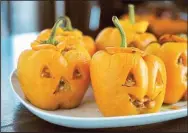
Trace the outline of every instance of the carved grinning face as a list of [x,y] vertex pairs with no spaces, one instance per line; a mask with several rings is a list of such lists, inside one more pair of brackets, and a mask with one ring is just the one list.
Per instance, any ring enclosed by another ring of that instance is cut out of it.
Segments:
[[[30,102],[36,106],[44,109],[53,110],[59,108],[71,108],[75,107],[79,105],[88,87],[89,83],[89,61],[90,59],[85,56],[82,52],[75,50],[71,50],[67,51],[62,55],[61,53],[51,49],[42,49],[38,51],[33,51],[31,55],[28,58],[30,59],[26,62],[22,61],[22,63],[26,63],[24,65],[20,65],[19,72],[19,77],[23,77],[24,74],[24,79],[20,78],[21,84],[27,98]],[[25,66],[29,70],[27,73],[23,71],[24,69],[20,66]]]
[[[165,82],[162,81],[166,79],[161,79],[160,74],[155,73],[157,72],[159,73],[163,72],[164,66],[159,65],[162,62],[154,61],[158,67],[152,67],[147,63],[147,59],[143,58],[138,52],[133,51],[133,53],[129,52],[121,52],[110,54],[104,51],[100,51],[92,58],[91,65],[91,73],[92,83],[94,90],[96,101],[102,113],[106,116],[123,115],[134,114],[138,114],[146,112],[153,112],[159,109],[161,105],[164,98],[164,92]],[[162,99],[161,101],[158,97],[162,91],[163,92]],[[152,60],[154,58],[149,56],[149,60]],[[149,83],[151,79],[156,82]],[[163,67],[161,71],[161,67]]]
[[154,43],[148,46],[146,50],[148,54],[149,53],[154,54],[161,58],[165,65],[167,77],[167,81],[166,90],[165,96],[164,103],[172,104],[178,102],[182,97],[185,93],[187,89],[187,43],[181,41],[176,39],[179,36],[171,35],[165,35],[160,38],[160,42],[163,43],[161,47],[160,44],[156,43]]
[[187,45],[186,43],[178,42],[166,42],[168,43],[164,43],[160,49],[160,56],[164,62],[166,68],[167,76],[167,84],[165,98],[164,102],[167,103],[175,103],[179,101],[183,96],[185,92],[187,89]]

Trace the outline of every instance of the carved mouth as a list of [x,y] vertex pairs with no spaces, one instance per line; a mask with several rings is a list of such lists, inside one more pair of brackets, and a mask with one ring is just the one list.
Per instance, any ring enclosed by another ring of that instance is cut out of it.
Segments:
[[129,101],[138,109],[149,109],[154,108],[156,103],[155,100],[155,99],[161,92],[153,99],[152,99],[147,96],[143,96],[145,97],[141,100],[139,100],[134,96],[130,94],[129,95]]
[[61,91],[68,91],[72,88],[71,87],[67,80],[66,80],[62,77],[61,77],[55,91],[54,90],[54,94]]

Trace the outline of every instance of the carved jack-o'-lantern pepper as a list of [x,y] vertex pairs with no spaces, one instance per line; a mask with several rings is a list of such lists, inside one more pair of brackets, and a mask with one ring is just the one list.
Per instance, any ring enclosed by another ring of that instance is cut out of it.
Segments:
[[187,45],[186,41],[187,42],[186,38],[179,36],[175,35],[171,35],[165,34],[159,38],[159,43],[153,43],[147,46],[149,47],[146,48],[146,52],[150,54],[154,54],[161,58],[163,61],[165,65],[167,74],[167,82],[166,93],[164,101],[164,103],[172,104],[177,102],[184,97],[186,101],[187,99]]
[[153,55],[146,55],[140,50],[136,48],[132,47],[126,48],[127,43],[126,42],[125,34],[117,18],[118,17],[113,16],[112,20],[119,31],[121,35],[122,40],[121,47],[108,47],[95,53],[91,59],[90,70],[92,85],[95,98],[99,109],[104,116],[114,116],[131,115],[145,113],[150,113],[159,111],[164,99],[166,83],[166,78],[165,67],[161,59]]
[[32,49],[23,51],[19,57],[17,69],[18,76],[21,86],[26,98],[34,105],[40,108],[50,110],[54,110],[60,108],[73,108],[79,105],[88,87],[90,81],[89,68],[90,56],[85,53],[87,52],[83,46],[77,45],[70,46],[65,43],[59,42],[54,39],[54,35],[58,26],[63,22],[61,17],[56,23],[53,28],[50,36],[48,40],[42,41],[41,42],[35,41],[32,45]]

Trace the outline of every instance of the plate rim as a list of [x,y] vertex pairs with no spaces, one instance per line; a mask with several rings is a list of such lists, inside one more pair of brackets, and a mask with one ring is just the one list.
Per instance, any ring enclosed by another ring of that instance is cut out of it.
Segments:
[[[145,114],[134,115],[126,116],[119,116],[107,117],[101,116],[103,117],[79,117],[60,115],[55,114],[51,114],[50,111],[48,113],[46,110],[42,110],[42,109],[36,107],[30,103],[28,103],[22,98],[20,96],[16,91],[13,86],[13,83],[12,78],[14,74],[15,74],[17,70],[16,69],[12,71],[9,78],[12,91],[13,91],[16,96],[25,107],[26,105],[27,109],[31,109],[38,113],[38,114],[42,114],[49,117],[59,118],[69,120],[74,120],[85,121],[83,120],[92,121],[105,121],[112,120],[129,119],[135,119],[148,117],[153,116],[153,117],[156,116],[162,116],[167,114],[169,115],[170,113],[170,115],[178,113],[182,113],[187,112],[188,109],[186,108],[175,110],[170,110],[162,112],[153,113]],[[188,115],[186,113],[186,115],[184,117]],[[179,118],[181,118],[180,116]]]

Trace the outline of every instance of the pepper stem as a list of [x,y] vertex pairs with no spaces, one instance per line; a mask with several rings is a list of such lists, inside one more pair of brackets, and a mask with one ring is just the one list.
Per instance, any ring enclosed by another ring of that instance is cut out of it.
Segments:
[[47,39],[47,43],[51,44],[55,44],[55,39],[54,39],[57,28],[63,23],[64,19],[64,17],[59,17],[55,24],[54,25],[52,29],[52,31],[48,40]]
[[69,31],[73,29],[72,26],[71,22],[69,18],[70,17],[65,16],[63,17],[59,17],[55,24],[54,25],[52,29],[52,31],[49,38],[45,43],[47,43],[51,44],[56,45],[56,41],[54,40],[55,34],[57,30],[58,27],[64,22],[66,22],[65,30],[68,30]]
[[65,30],[72,31],[70,30],[74,30],[73,29],[70,18],[66,16],[64,18],[66,22]]
[[122,39],[120,47],[127,47],[127,42],[125,33],[120,23],[119,22],[118,18],[116,17],[118,16],[113,16],[112,19],[113,22],[116,27],[119,31],[121,36],[121,40]]
[[129,4],[128,6],[129,10],[129,19],[131,24],[134,24],[135,22],[135,14],[134,5],[133,4]]

